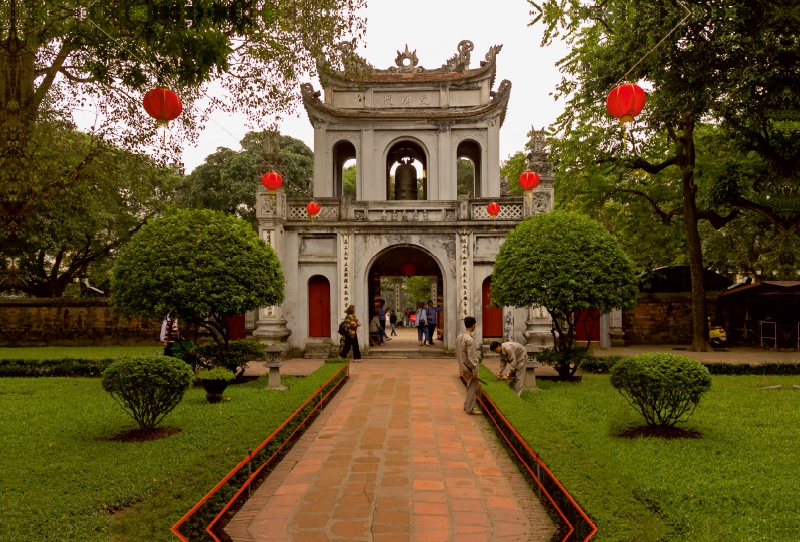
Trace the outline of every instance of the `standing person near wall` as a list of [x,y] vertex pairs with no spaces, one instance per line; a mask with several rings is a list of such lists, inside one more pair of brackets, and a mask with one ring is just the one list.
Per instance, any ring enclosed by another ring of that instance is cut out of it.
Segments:
[[395,324],[397,323],[397,319],[396,310],[390,310],[389,313],[389,320],[391,328],[391,336],[397,336],[397,334],[395,328]]
[[428,324],[427,333],[427,337],[429,346],[433,346],[434,337],[437,323],[437,313],[443,310],[443,307],[434,307],[432,299],[427,301],[428,305],[426,311],[426,317]]
[[424,345],[429,345],[427,338],[427,313],[423,302],[419,302],[414,321],[418,331],[418,337],[419,345],[422,346],[424,340]]
[[470,414],[480,414],[480,411],[476,404],[477,391],[479,386],[478,375],[478,366],[477,349],[472,332],[475,330],[476,320],[472,315],[464,317],[465,331],[459,335],[456,341],[456,354],[459,365],[460,373],[467,383],[466,396],[464,404],[464,411]]
[[[501,343],[497,341],[493,341],[490,345],[490,349],[500,355],[500,368],[497,376],[499,379],[508,380],[509,387],[520,397],[525,375],[528,356],[524,346],[515,342],[507,342]],[[507,365],[509,369],[508,373],[504,375]]]
[[353,362],[361,362],[361,358],[357,335],[357,329],[361,324],[355,316],[355,305],[350,305],[346,311],[345,322],[348,331],[345,337],[344,346],[339,356],[346,359],[352,346],[354,358]]

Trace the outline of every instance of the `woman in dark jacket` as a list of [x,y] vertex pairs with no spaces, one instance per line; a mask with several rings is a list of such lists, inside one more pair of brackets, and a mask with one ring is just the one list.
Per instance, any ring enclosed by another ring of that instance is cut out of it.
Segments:
[[355,305],[350,305],[346,311],[345,322],[347,326],[348,333],[344,336],[344,346],[339,356],[346,359],[352,346],[354,358],[353,362],[361,362],[361,358],[357,335],[357,328],[361,325],[355,315]]

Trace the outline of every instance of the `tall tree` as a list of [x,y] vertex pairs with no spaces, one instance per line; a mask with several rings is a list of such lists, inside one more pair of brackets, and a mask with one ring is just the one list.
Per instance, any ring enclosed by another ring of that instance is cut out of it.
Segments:
[[[243,138],[241,151],[220,147],[180,182],[177,191],[177,200],[179,204],[188,208],[215,210],[233,214],[250,222],[255,221],[255,191],[257,183],[256,177],[262,166],[262,132],[250,132]],[[281,170],[287,195],[291,197],[301,197],[308,188],[310,180],[313,176],[313,153],[307,145],[298,139],[281,135],[278,140],[280,148]]]
[[[172,198],[177,177],[171,169],[157,164],[150,158],[108,145],[103,145],[90,164],[86,164],[80,180],[33,210],[24,224],[17,245],[17,290],[35,297],[60,297],[73,279],[84,277],[94,270],[95,280],[101,281],[116,253],[146,222],[162,213]],[[49,127],[46,133],[50,136],[45,144],[35,150],[36,166],[43,175],[47,170],[56,172],[72,169],[93,143],[90,135],[75,130],[68,123]],[[0,278],[5,278],[11,269],[10,242],[5,232],[0,231]],[[0,279],[0,290],[8,290],[10,285]]]
[[[541,21],[545,27],[543,45],[561,36],[571,47],[570,53],[558,63],[564,75],[557,89],[557,97],[567,99],[568,106],[556,123],[559,141],[553,150],[562,175],[605,168],[605,174],[617,176],[623,182],[607,194],[608,199],[641,198],[665,224],[681,217],[691,269],[693,294],[693,350],[709,350],[701,241],[698,223],[705,220],[716,229],[724,226],[744,210],[757,213],[783,232],[796,236],[800,218],[798,201],[800,154],[800,64],[800,14],[789,1],[735,0],[726,3],[688,2],[688,8],[666,0],[607,0],[591,8],[576,0],[548,0],[540,6],[528,0],[539,11],[532,24]],[[745,172],[738,161],[730,162],[709,184],[709,208],[698,204],[699,191],[697,129],[703,122],[718,126],[724,138],[756,163]],[[652,89],[645,112],[626,136],[603,111],[607,93],[621,80],[628,78]],[[680,203],[671,208],[652,196],[651,190],[660,190],[677,189]]]
[[[356,15],[364,0],[98,0],[87,3],[76,0],[4,0],[0,8],[0,167],[0,219],[12,244],[19,237],[24,219],[44,201],[82,179],[88,166],[101,152],[105,141],[133,150],[149,149],[169,161],[176,157],[183,141],[195,137],[210,108],[247,113],[256,125],[291,111],[298,98],[298,79],[315,70],[319,59],[341,69],[355,65],[348,61],[364,30],[363,22]],[[35,149],[47,140],[44,122],[55,116],[69,119],[74,111],[87,108],[95,110],[94,140],[70,169],[37,175],[33,165]],[[143,92],[157,86],[168,86],[179,93],[184,103],[183,114],[172,126],[168,145],[161,146],[154,120],[147,118],[141,104]],[[211,83],[222,88],[231,99],[211,99],[205,109],[197,103]]]

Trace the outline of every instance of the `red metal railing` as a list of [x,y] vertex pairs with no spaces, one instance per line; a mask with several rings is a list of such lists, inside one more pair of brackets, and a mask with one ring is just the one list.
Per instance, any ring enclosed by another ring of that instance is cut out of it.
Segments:
[[[171,527],[171,531],[184,542],[192,542],[182,534],[179,530],[187,521],[242,469],[246,467],[250,469],[248,477],[204,529],[215,542],[222,542],[213,529],[233,505],[253,483],[262,471],[280,457],[282,453],[288,450],[287,445],[291,444],[295,436],[306,427],[306,422],[321,409],[330,396],[342,386],[349,376],[349,363],[347,363],[333,375],[286,420],[277,428],[257,447],[248,453],[247,457],[241,461],[175,524]],[[325,392],[325,394],[306,414],[304,418],[263,463],[252,471],[252,461],[262,450],[297,418],[301,416],[304,410]]]
[[[538,487],[539,491],[544,494],[547,500],[565,523],[567,531],[562,541],[582,540],[585,542],[591,539],[597,531],[596,526],[560,482],[504,416],[495,403],[481,389],[478,400],[484,412],[494,425],[497,431],[503,438]],[[559,505],[552,495],[555,489],[565,501],[568,506]],[[554,486],[549,492],[542,480],[542,470]],[[534,461],[534,465],[520,453],[520,448]],[[516,443],[508,436],[509,431]]]

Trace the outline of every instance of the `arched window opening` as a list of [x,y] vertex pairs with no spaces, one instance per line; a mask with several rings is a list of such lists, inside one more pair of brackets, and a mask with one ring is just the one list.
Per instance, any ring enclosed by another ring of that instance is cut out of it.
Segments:
[[500,307],[494,307],[490,306],[491,300],[491,276],[483,280],[482,289],[482,334],[484,338],[488,338],[503,337],[503,309]]
[[[460,143],[457,148],[457,185],[459,194],[468,194],[472,197],[481,197],[481,159],[482,153],[480,145],[476,142],[471,140],[465,140]],[[472,166],[470,172],[470,161]]]
[[333,158],[333,164],[334,194],[336,198],[346,194],[351,195],[355,197],[355,177],[357,164],[356,159],[356,150],[354,145],[348,141],[340,141],[334,145],[332,150]]
[[308,282],[308,307],[309,329],[309,337],[331,337],[331,320],[330,283],[326,277],[319,275],[315,275],[310,278]]
[[425,151],[418,143],[411,141],[401,141],[394,144],[390,149],[387,155],[386,170],[386,188],[387,200],[426,200],[428,191],[427,180],[427,157]]

